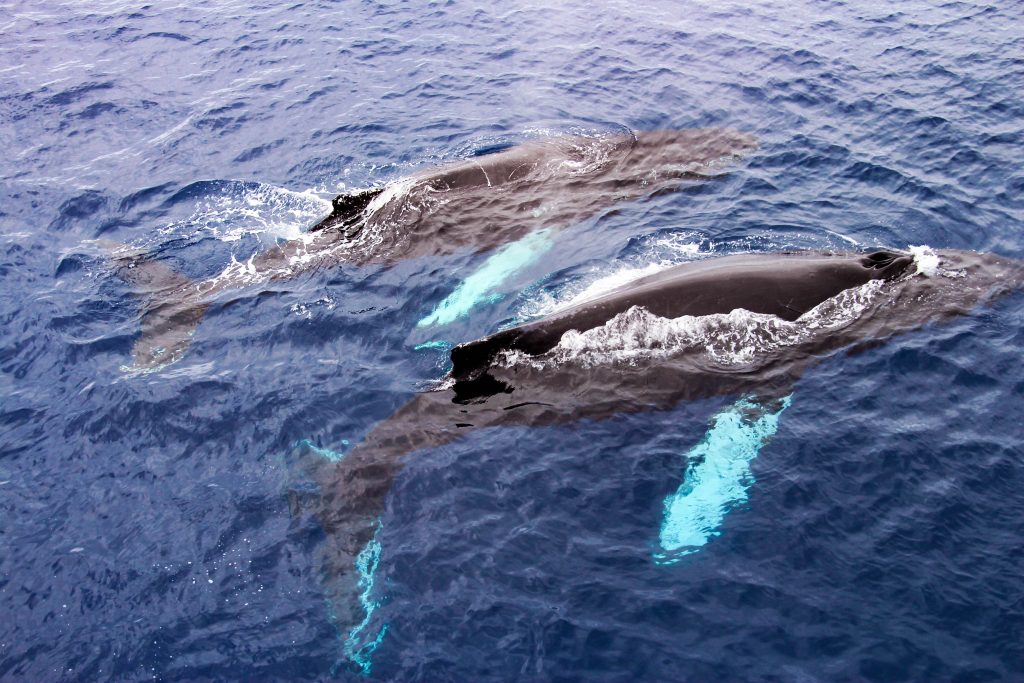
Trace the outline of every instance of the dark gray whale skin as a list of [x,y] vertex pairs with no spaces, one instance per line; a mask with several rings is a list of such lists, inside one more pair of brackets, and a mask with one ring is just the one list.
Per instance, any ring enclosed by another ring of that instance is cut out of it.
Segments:
[[781,254],[769,259],[761,255],[736,255],[685,264],[635,281],[622,288],[539,321],[507,330],[481,340],[455,347],[451,353],[452,375],[456,380],[465,381],[487,366],[498,351],[516,350],[535,355],[550,351],[568,330],[584,331],[598,326],[636,305],[660,317],[701,316],[741,309],[775,316],[791,322],[820,303],[844,290],[861,285],[873,279],[895,279],[914,263],[911,255],[880,251],[862,257],[840,257],[828,255]]
[[[374,202],[383,195],[380,188],[335,197],[332,212],[309,231],[333,233],[335,239],[351,241],[363,233],[393,232],[392,228],[402,226],[400,232],[385,237],[386,251],[377,246],[372,254],[362,253],[357,243],[353,257],[388,260],[423,253],[442,253],[469,245],[485,250],[516,240],[534,229],[551,226],[564,228],[616,202],[641,197],[678,185],[679,180],[703,180],[716,177],[724,164],[757,148],[755,138],[737,130],[715,128],[653,131],[595,137],[571,136],[539,139],[507,149],[417,173],[406,179],[407,192],[387,202]],[[445,239],[442,244],[401,239],[407,235]]]
[[404,259],[451,254],[461,250],[485,251],[519,239],[536,229],[570,227],[616,203],[678,188],[683,181],[719,177],[722,165],[756,148],[754,137],[731,129],[688,129],[593,137],[573,136],[541,139],[494,153],[415,173],[386,187],[335,197],[332,212],[302,236],[275,246],[207,281],[193,282],[159,262],[137,254],[119,256],[120,273],[146,301],[141,334],[132,351],[134,370],[150,371],[180,359],[211,300],[223,292],[250,285],[287,279],[308,271],[342,264],[391,263]]
[[[355,595],[353,560],[373,535],[392,482],[408,454],[455,441],[471,429],[515,425],[542,426],[671,408],[680,402],[722,395],[747,395],[765,404],[788,394],[803,371],[824,356],[840,349],[872,345],[897,334],[968,312],[1024,285],[1024,263],[994,255],[950,251],[938,253],[944,273],[929,277],[919,274],[911,256],[897,252],[866,254],[793,253],[729,256],[685,264],[628,284],[600,298],[540,320],[452,349],[453,374],[440,390],[421,392],[381,423],[337,463],[320,463],[315,476],[321,493],[314,510],[327,534],[327,571],[335,589],[335,606],[342,620],[346,603],[357,621],[358,605],[343,594]],[[652,357],[648,362],[588,364],[554,358],[551,350],[567,329],[594,329],[621,314],[628,315],[644,306],[662,317],[697,316],[726,313],[739,308],[770,315],[805,326],[797,342],[754,354],[748,363],[724,366],[709,361],[705,347],[691,347]],[[880,291],[853,319],[838,327],[817,327],[804,323],[799,316],[820,304],[826,305],[870,280],[880,280]],[[515,350],[541,362],[503,362],[502,351]]]

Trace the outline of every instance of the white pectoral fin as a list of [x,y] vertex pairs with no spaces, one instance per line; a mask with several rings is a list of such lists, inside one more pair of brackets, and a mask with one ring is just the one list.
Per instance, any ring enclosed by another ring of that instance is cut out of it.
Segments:
[[506,280],[535,262],[539,257],[553,246],[552,230],[545,228],[531,233],[519,240],[504,246],[489,256],[483,264],[460,283],[455,290],[436,306],[432,312],[417,323],[417,327],[423,327],[449,324],[465,316],[475,307],[482,303],[500,298],[495,292]]
[[679,489],[665,499],[663,517],[659,535],[660,551],[655,554],[655,561],[660,564],[671,564],[705,546],[712,537],[720,535],[720,527],[728,511],[747,500],[747,490],[755,482],[749,465],[761,449],[776,432],[780,415],[791,404],[791,395],[764,405],[745,397],[715,415],[703,440],[687,452],[688,466]]

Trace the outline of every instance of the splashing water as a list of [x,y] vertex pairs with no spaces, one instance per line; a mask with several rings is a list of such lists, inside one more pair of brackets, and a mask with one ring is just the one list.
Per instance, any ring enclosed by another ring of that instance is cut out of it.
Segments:
[[759,355],[769,353],[779,348],[797,345],[824,329],[839,329],[857,319],[884,289],[887,282],[874,280],[860,286],[846,290],[823,302],[792,323],[776,316],[737,309],[729,313],[700,316],[683,316],[672,319],[658,316],[641,307],[633,307],[615,316],[603,325],[582,332],[571,330],[565,333],[555,347],[543,355],[533,356],[516,351],[505,352],[496,361],[509,368],[522,363],[538,368],[555,367],[570,362],[586,367],[623,363],[632,364],[666,358],[697,349],[710,364],[725,368],[749,363]]
[[928,245],[912,245],[907,248],[914,257],[916,268],[916,274],[921,274],[927,277],[933,277],[939,273],[939,257]]
[[295,239],[302,235],[306,227],[330,211],[331,203],[314,190],[296,191],[263,183],[225,183],[220,187],[209,187],[208,195],[198,202],[193,213],[186,221],[173,223],[157,232],[163,236],[174,236],[207,234],[225,242],[236,242],[248,235],[281,239]]

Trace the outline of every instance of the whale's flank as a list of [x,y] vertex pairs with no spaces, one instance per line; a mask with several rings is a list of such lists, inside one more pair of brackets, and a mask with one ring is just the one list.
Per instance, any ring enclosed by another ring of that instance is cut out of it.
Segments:
[[681,181],[714,178],[723,165],[757,147],[753,136],[729,129],[693,129],[591,137],[577,136],[545,138],[500,151],[415,173],[385,186],[341,195],[332,200],[332,212],[299,238],[280,243],[206,281],[193,283],[139,257],[133,266],[163,281],[160,287],[146,290],[142,334],[133,352],[134,370],[154,370],[180,358],[213,296],[233,288],[289,278],[305,272],[342,263],[395,262],[402,259],[454,253],[461,250],[488,251],[513,243],[539,230],[555,231],[574,225],[615,202],[643,197],[678,187]]

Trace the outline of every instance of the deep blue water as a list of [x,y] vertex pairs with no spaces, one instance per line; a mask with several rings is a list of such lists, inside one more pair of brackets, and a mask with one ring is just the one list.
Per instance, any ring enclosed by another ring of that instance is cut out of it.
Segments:
[[[302,440],[341,452],[445,371],[445,353],[422,342],[473,340],[528,312],[541,292],[556,298],[616,271],[703,252],[930,247],[983,250],[1024,258],[1024,5],[804,2],[776,6],[741,3],[561,3],[557,6],[303,2],[280,4],[135,5],[118,2],[0,2],[0,678],[6,680],[320,680],[325,678],[440,681],[699,680],[1018,680],[1024,677],[1024,429],[1024,296],[851,353],[831,355],[800,378],[771,438],[750,462],[752,484],[706,545],[670,565],[655,561],[663,503],[680,485],[691,453],[738,397],[683,403],[670,410],[551,427],[482,429],[453,444],[415,453],[391,489],[380,531],[370,630],[387,629],[361,671],[345,652],[348,627],[333,622],[318,558],[325,535],[300,500],[314,494],[294,454]],[[417,170],[540,136],[724,125],[756,135],[761,146],[719,180],[617,206],[555,234],[553,248],[503,282],[498,299],[450,325],[426,332],[415,325],[488,258],[469,251],[387,265],[343,266],[242,290],[214,302],[184,359],[152,374],[124,372],[140,327],[140,304],[89,240],[102,238],[145,249],[194,278],[205,277],[313,224],[338,191],[382,184]]]

